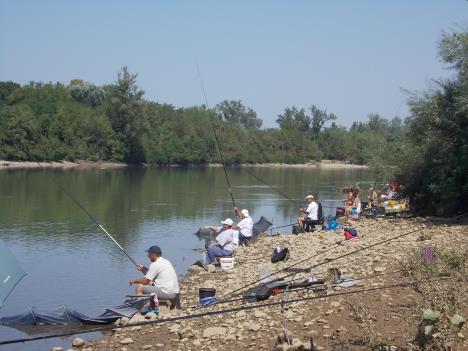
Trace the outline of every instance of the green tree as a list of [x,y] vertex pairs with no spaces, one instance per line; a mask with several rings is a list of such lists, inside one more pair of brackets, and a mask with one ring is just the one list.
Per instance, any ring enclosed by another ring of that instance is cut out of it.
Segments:
[[329,113],[329,114],[324,110],[320,110],[317,106],[313,105],[309,108],[311,112],[311,128],[312,138],[317,139],[325,123],[330,121],[334,121],[338,118],[333,113]]
[[257,129],[261,127],[263,123],[261,119],[257,117],[257,113],[252,109],[243,105],[240,100],[224,100],[215,107],[216,110],[220,119],[233,123],[246,128],[250,128]]
[[307,116],[304,108],[299,109],[294,106],[290,107],[287,107],[282,114],[279,115],[275,122],[281,127],[279,128],[287,130],[296,129],[304,132],[310,130],[311,117]]
[[144,91],[139,88],[136,83],[137,74],[132,74],[128,71],[127,67],[123,67],[118,74],[117,81],[108,87],[110,97],[107,108],[107,114],[113,129],[124,146],[124,160],[131,163],[140,163],[146,161],[145,139],[147,130],[145,120],[143,117],[143,105],[142,98]]

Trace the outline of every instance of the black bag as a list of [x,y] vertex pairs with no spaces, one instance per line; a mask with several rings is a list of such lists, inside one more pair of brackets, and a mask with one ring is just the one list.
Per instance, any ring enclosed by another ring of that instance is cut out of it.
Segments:
[[276,263],[281,261],[285,261],[289,259],[290,258],[289,249],[286,247],[282,248],[275,248],[271,256],[271,261],[272,263]]
[[324,223],[324,217],[322,205],[319,201],[318,205],[318,209],[317,216],[318,224],[320,224],[320,225]]

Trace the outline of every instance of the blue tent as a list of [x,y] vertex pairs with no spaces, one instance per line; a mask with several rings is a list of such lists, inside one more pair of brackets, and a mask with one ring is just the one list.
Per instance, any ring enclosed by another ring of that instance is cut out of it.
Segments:
[[0,308],[2,307],[6,299],[14,288],[19,282],[26,274],[13,255],[3,242],[4,241],[0,240]]

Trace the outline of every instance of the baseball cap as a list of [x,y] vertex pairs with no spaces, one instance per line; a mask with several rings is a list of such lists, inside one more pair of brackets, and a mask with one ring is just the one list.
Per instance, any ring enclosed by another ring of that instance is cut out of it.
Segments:
[[309,199],[310,198],[314,199],[314,196],[309,194],[310,195],[307,195],[305,199]]
[[234,222],[231,220],[233,219],[227,218],[225,220],[220,223],[225,224],[230,226],[233,225]]
[[249,211],[246,209],[244,209],[240,212],[246,217],[251,217],[249,215]]
[[146,251],[146,252],[151,253],[158,254],[156,255],[161,255],[162,253],[161,248],[159,246],[155,245],[153,246],[152,246],[147,250]]

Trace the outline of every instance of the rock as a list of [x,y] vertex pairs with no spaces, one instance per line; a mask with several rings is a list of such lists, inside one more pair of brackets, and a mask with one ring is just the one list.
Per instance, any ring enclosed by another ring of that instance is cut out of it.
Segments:
[[128,322],[131,320],[127,317],[122,317],[121,319],[120,317],[120,321],[119,319],[121,325],[125,325],[129,323]]
[[129,331],[136,331],[141,330],[141,326],[136,326],[129,328]]
[[57,347],[53,347],[52,346],[51,351],[63,351],[63,348],[61,347],[55,346]]
[[204,268],[201,267],[196,265],[193,265],[189,267],[188,270],[189,273],[196,274],[202,271],[204,271]]
[[253,331],[257,331],[261,329],[261,328],[260,324],[256,323],[251,323],[247,328],[248,330]]
[[78,337],[76,338],[72,341],[72,346],[75,347],[83,347],[85,345],[85,341],[82,339]]
[[181,328],[182,327],[178,324],[174,324],[172,325],[168,328],[170,333],[174,334],[179,332]]
[[195,339],[192,343],[193,345],[198,347],[202,345],[201,341],[199,339]]
[[125,338],[120,341],[120,344],[125,345],[126,345],[130,344],[134,342],[132,338],[128,337]]
[[254,316],[257,318],[266,318],[268,315],[264,312],[257,310],[254,312]]
[[152,345],[148,345],[150,344],[142,346],[143,351],[144,350],[148,350],[152,348]]
[[383,272],[387,269],[384,267],[375,267],[374,270],[374,272]]
[[138,323],[144,321],[145,321],[145,316],[142,315],[138,313],[134,315],[128,322],[129,324]]
[[149,312],[145,314],[145,319],[152,320],[154,320],[158,318],[158,315],[156,313],[152,312]]
[[330,308],[339,308],[341,305],[341,303],[337,301],[334,301],[330,303]]
[[462,339],[464,339],[465,338],[463,334],[462,333],[458,333],[457,336]]
[[227,329],[223,327],[209,327],[204,330],[203,335],[204,338],[210,338],[218,336],[223,335],[226,333]]

